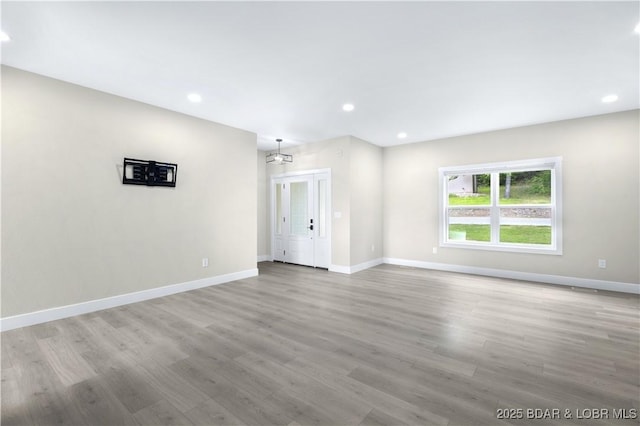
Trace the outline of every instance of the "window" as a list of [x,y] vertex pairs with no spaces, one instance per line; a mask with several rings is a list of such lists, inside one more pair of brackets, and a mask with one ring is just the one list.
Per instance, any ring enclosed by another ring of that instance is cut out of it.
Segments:
[[455,167],[439,168],[440,194],[440,245],[445,246],[534,253],[562,254],[561,211],[561,157]]

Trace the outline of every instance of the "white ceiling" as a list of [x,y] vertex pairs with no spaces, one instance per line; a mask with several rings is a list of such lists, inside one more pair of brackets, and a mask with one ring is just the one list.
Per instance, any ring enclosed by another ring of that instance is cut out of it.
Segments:
[[[47,2],[2,2],[2,28],[13,40],[3,43],[1,63],[184,113],[256,132],[262,149],[274,149],[276,136],[288,143],[304,143],[350,134],[381,146],[420,141],[550,121],[640,108],[640,36],[633,30],[640,20],[640,2],[255,2]],[[600,99],[611,92],[620,95],[614,104],[603,104]],[[185,97],[195,91],[203,96],[202,102],[194,105]],[[355,104],[355,110],[347,114],[340,107],[347,102]],[[400,131],[409,134],[403,141],[395,137]]]

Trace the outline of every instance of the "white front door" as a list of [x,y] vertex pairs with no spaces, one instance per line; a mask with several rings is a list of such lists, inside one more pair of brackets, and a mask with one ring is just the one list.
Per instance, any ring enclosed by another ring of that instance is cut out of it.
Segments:
[[329,211],[330,190],[328,173],[317,173],[276,178],[272,180],[273,219],[272,238],[273,244],[274,260],[308,266],[329,268],[330,259],[330,218]]
[[313,183],[313,179],[308,177],[290,178],[284,185],[285,196],[288,202],[289,217],[286,219],[289,221],[287,229],[288,233],[287,240],[288,251],[285,257],[287,262],[303,265],[314,266],[313,243],[313,219],[312,215],[313,207],[312,201]]

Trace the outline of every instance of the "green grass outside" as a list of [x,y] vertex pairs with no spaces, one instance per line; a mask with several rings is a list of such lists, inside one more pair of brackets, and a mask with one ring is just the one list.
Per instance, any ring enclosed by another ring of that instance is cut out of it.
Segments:
[[[551,245],[551,226],[504,225],[500,226],[500,241],[507,243],[538,244]],[[466,241],[490,242],[490,225],[456,224],[449,224],[450,238],[453,238],[450,232],[466,232]]]
[[[549,195],[545,195],[532,193],[531,189],[529,185],[512,185],[511,190],[511,198],[504,198],[504,186],[500,186],[500,204],[550,204],[551,200]],[[449,194],[449,205],[491,205],[490,194],[490,188],[487,186],[479,186],[477,196],[461,197],[454,194]]]
[[454,240],[455,236],[450,233],[455,232],[465,232],[466,236],[465,240],[470,241],[490,242],[490,225],[483,225],[461,224],[449,224],[449,238]]

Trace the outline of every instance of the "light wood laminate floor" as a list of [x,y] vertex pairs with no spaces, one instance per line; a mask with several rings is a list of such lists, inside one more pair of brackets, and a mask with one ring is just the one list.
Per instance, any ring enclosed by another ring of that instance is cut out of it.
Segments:
[[[189,424],[206,425],[424,425],[536,424],[638,424],[638,420],[613,420],[614,409],[638,409],[640,396],[639,301],[637,296],[575,289],[491,278],[383,265],[349,276],[285,264],[261,263],[258,277],[2,333],[2,425],[132,425]],[[561,419],[527,420],[527,409],[561,409]],[[523,409],[523,420],[497,419],[496,411],[503,408]],[[609,419],[583,420],[574,418],[595,409],[608,409]],[[567,409],[574,419],[563,419]]]

